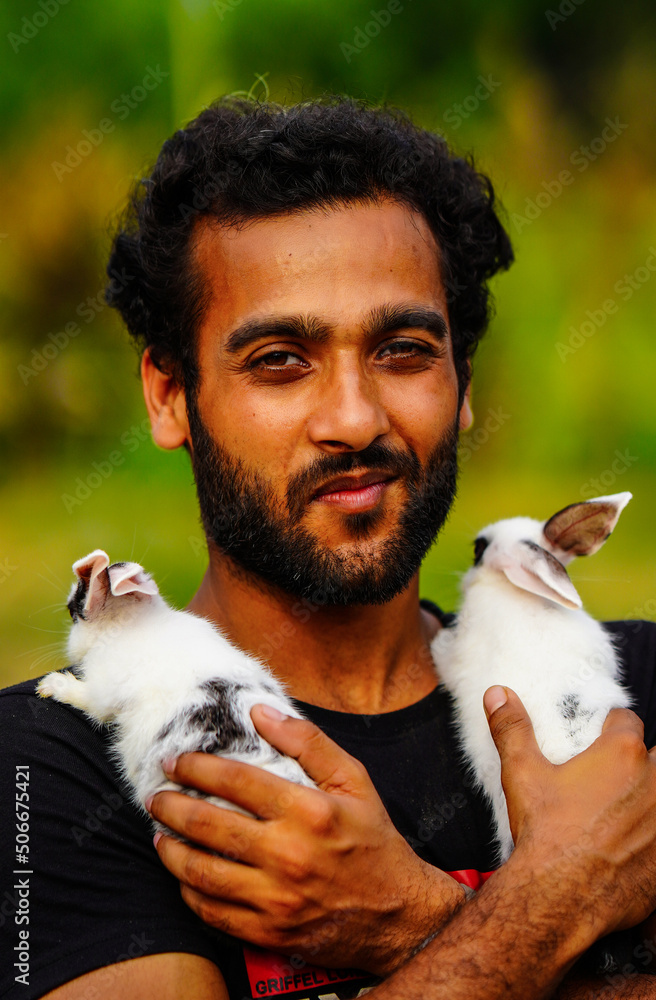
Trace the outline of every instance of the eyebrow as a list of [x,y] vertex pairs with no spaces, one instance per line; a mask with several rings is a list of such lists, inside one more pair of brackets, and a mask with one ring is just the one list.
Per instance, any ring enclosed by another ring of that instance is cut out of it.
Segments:
[[433,333],[439,341],[447,338],[449,334],[449,327],[443,315],[438,311],[421,306],[397,306],[386,304],[375,308],[371,311],[365,324],[369,336],[376,336],[402,329],[423,329]]
[[[254,341],[268,337],[279,339],[290,336],[296,339],[307,340],[316,343],[325,343],[335,328],[313,316],[301,315],[248,320],[228,334],[225,348],[228,353],[237,353]],[[448,324],[440,312],[421,306],[402,306],[383,304],[372,309],[361,326],[368,336],[379,336],[402,329],[423,329],[429,331],[440,341],[446,339],[449,334]]]
[[226,350],[230,353],[236,353],[252,342],[262,338],[269,337],[282,338],[291,336],[297,339],[303,339],[318,343],[326,342],[333,328],[311,316],[290,316],[288,317],[276,317],[260,320],[256,319],[245,322],[230,333],[226,342]]

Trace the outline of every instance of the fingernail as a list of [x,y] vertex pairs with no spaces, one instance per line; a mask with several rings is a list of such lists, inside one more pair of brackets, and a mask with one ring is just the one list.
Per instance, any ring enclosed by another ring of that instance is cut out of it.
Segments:
[[154,836],[153,839],[153,844],[156,848],[159,841],[163,835],[162,833],[158,831]]
[[285,720],[285,719],[290,718],[277,709],[269,705],[261,704],[257,706],[265,717],[278,722]]
[[149,813],[151,810],[151,806],[153,801],[154,795],[150,795],[145,801],[144,806],[145,804],[145,808]]
[[164,772],[168,775],[173,774],[175,770],[176,766],[177,760],[176,758],[170,758],[163,760],[161,765]]
[[507,692],[502,686],[496,685],[486,691],[484,697],[484,707],[488,718],[499,708],[507,702]]

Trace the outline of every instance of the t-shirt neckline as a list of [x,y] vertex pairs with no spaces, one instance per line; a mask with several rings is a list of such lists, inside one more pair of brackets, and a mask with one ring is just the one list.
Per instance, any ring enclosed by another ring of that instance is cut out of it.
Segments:
[[[431,692],[416,702],[393,711],[369,715],[344,712],[330,709],[293,699],[300,712],[324,730],[334,730],[346,733],[371,737],[387,737],[398,733],[435,717],[437,709],[447,709],[450,696],[439,682]],[[420,605],[436,617],[443,627],[448,627],[454,616],[444,612],[433,602],[428,599],[420,599]]]

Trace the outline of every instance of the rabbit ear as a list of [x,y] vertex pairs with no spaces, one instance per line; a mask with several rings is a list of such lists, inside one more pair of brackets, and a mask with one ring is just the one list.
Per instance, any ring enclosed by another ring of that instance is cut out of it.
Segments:
[[512,548],[511,553],[502,554],[496,558],[489,558],[488,564],[501,570],[512,584],[526,591],[548,599],[568,608],[582,608],[582,602],[563,565],[549,552],[532,541],[523,540],[516,543]]
[[102,550],[95,550],[87,556],[75,562],[72,567],[74,572],[80,581],[68,606],[73,605],[73,609],[84,618],[93,617],[105,602],[109,587],[109,583],[106,571],[109,564],[109,556]]
[[156,584],[140,565],[132,562],[126,563],[116,563],[110,566],[108,570],[111,591],[114,596],[123,596],[133,593],[138,593],[149,596],[156,596],[159,592]]
[[629,491],[613,495],[601,497],[571,505],[556,513],[545,523],[543,531],[546,540],[558,553],[559,557],[568,562],[575,556],[592,554],[599,550],[613,530],[623,509],[633,497]]

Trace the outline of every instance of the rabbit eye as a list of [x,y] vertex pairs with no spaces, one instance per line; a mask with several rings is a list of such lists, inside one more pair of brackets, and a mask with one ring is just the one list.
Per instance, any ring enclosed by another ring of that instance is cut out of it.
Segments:
[[484,553],[490,542],[485,538],[481,536],[476,539],[474,543],[474,566],[479,565],[482,559]]

